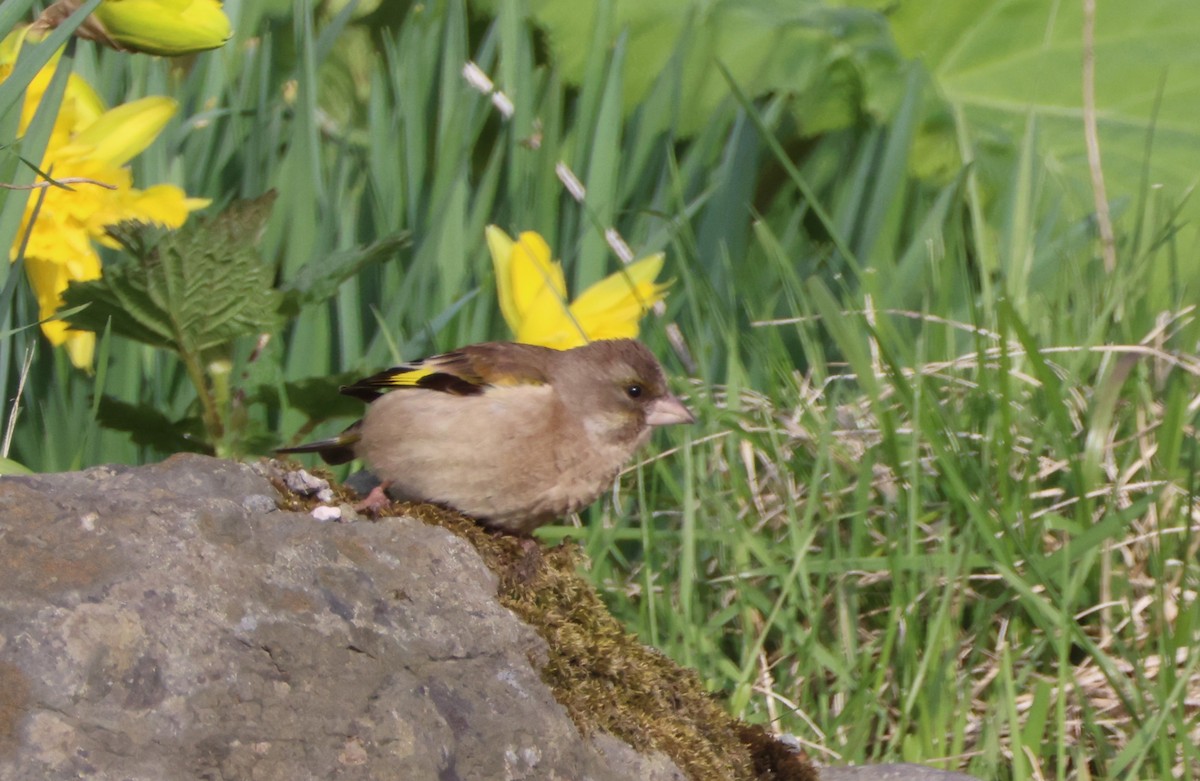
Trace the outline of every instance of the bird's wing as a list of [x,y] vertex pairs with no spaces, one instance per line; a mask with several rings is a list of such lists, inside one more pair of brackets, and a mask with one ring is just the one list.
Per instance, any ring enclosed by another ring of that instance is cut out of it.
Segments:
[[547,368],[557,352],[548,348],[512,343],[483,343],[468,346],[455,351],[408,363],[404,363],[341,388],[342,393],[370,402],[385,392],[408,388],[418,388],[458,395],[476,395],[493,386],[542,385],[548,382]]

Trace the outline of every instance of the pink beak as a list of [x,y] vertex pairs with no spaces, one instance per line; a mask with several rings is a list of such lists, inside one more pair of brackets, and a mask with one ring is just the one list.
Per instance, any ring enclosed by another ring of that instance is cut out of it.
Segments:
[[695,417],[683,404],[679,399],[672,395],[668,395],[650,402],[647,408],[646,422],[651,426],[662,426],[695,422]]

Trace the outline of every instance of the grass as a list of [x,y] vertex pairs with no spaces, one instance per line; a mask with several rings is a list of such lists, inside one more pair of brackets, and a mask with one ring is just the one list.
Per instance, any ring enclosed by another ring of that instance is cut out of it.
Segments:
[[[969,165],[945,181],[915,181],[907,172],[921,90],[911,83],[893,124],[855,126],[791,147],[782,99],[730,99],[694,137],[678,134],[669,105],[680,58],[669,59],[649,99],[626,118],[620,112],[622,47],[594,49],[582,85],[570,86],[542,63],[537,36],[511,11],[492,23],[454,2],[415,7],[374,48],[350,20],[275,16],[244,2],[237,41],[182,66],[81,46],[75,64],[110,101],[169,91],[184,107],[162,141],[133,163],[138,182],[173,181],[220,204],[274,187],[281,194],[261,247],[285,280],[311,259],[411,230],[412,249],[346,283],[330,305],[307,309],[253,361],[251,343],[236,347],[234,377],[249,397],[279,399],[251,407],[248,421],[284,440],[311,422],[289,399],[304,378],[375,370],[396,360],[503,335],[482,231],[486,224],[541,231],[565,261],[574,291],[617,267],[602,232],[615,226],[639,255],[665,249],[674,284],[664,316],[646,321],[643,336],[668,365],[701,421],[688,431],[667,431],[581,524],[545,528],[544,541],[575,537],[591,561],[588,575],[624,626],[699,674],[735,715],[796,736],[820,763],[918,761],[999,779],[1200,778],[1200,722],[1196,398],[1200,396],[1195,248],[1177,245],[1173,205],[1151,188],[1118,220],[1119,268],[1105,275],[1093,232],[1035,161],[1036,127],[1014,142],[1006,181],[984,184]],[[195,396],[175,358],[112,337],[104,374],[76,373],[28,328],[3,337],[4,380],[11,399],[27,346],[36,346],[9,457],[40,471],[162,458],[154,445],[99,424],[96,393],[178,420],[194,413]],[[470,58],[514,100],[514,118],[506,120],[459,75]],[[36,311],[18,279],[2,305],[9,324],[30,324]],[[582,206],[564,191],[554,169],[564,161],[588,188]],[[972,160],[971,127],[959,125],[962,159]],[[314,424],[318,436],[345,426],[346,418]],[[673,323],[687,348],[674,350],[666,334]]]

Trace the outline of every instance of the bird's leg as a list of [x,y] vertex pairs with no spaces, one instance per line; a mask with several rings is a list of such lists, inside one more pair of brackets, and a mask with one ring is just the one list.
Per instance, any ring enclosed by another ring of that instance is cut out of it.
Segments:
[[368,495],[361,501],[354,506],[355,511],[360,512],[367,512],[375,516],[391,504],[391,500],[387,495],[386,491],[390,484],[390,481],[385,481],[371,489]]

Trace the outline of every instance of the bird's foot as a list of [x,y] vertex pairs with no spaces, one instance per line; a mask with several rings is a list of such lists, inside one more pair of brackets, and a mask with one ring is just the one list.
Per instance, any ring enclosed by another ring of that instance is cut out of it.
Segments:
[[374,487],[365,498],[354,506],[354,510],[358,512],[363,512],[373,515],[379,515],[383,510],[391,505],[391,501],[386,492],[389,483],[383,483]]

